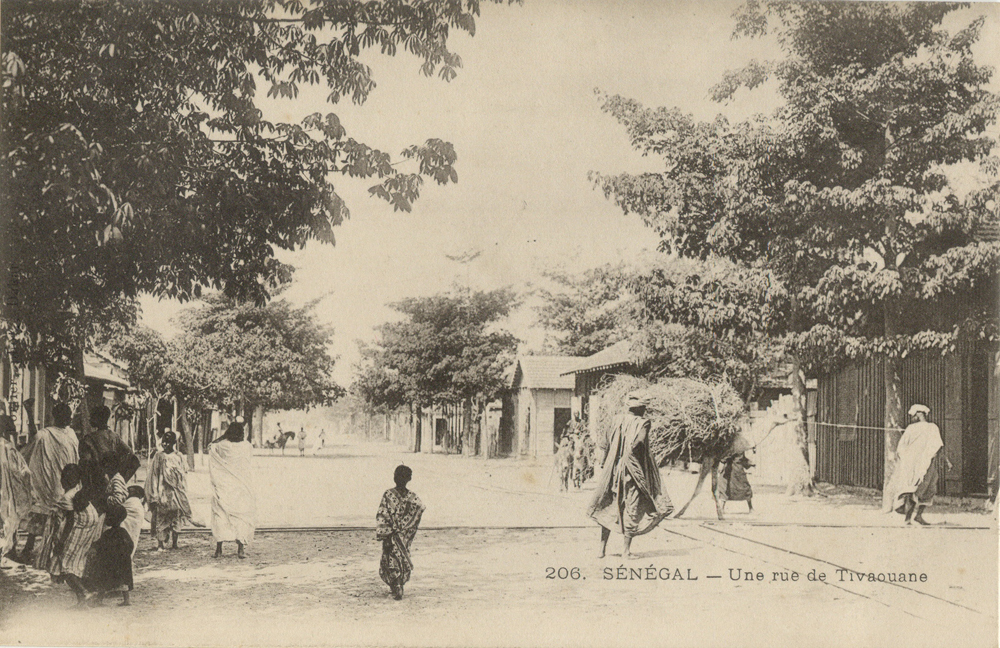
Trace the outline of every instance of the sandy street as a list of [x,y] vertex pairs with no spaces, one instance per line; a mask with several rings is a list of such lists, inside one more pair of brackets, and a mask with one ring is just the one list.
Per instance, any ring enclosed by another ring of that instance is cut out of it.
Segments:
[[[549,466],[451,457],[401,454],[386,446],[341,439],[330,451],[314,457],[257,457],[261,527],[340,527],[313,531],[261,531],[246,561],[238,561],[231,546],[222,560],[213,560],[210,534],[194,531],[182,535],[179,551],[153,552],[153,541],[144,534],[137,556],[133,607],[68,610],[73,598],[64,585],[51,586],[45,573],[15,569],[0,575],[0,643],[35,645],[97,644],[226,645],[332,645],[575,646],[690,645],[801,646],[996,646],[996,535],[994,518],[989,514],[945,509],[927,517],[943,523],[929,528],[904,528],[896,517],[878,513],[873,502],[855,496],[790,500],[774,489],[758,488],[755,516],[746,516],[742,503],[733,503],[730,521],[714,522],[710,497],[696,503],[684,520],[669,520],[633,543],[636,559],[622,562],[620,537],[612,537],[607,559],[596,559],[598,529],[581,514],[590,491],[562,493],[546,482]],[[414,572],[403,601],[393,601],[377,573],[379,547],[371,530],[378,499],[400,459],[414,467],[412,487],[429,507],[413,547]],[[190,475],[196,514],[208,515],[207,467]],[[693,475],[663,471],[675,504],[691,491]],[[891,583],[876,580],[901,573],[917,582]],[[757,611],[786,609],[780,618]]]

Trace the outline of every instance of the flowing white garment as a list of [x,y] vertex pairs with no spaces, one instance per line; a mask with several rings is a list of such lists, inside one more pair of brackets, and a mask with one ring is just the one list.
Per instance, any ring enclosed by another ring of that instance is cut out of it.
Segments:
[[216,542],[235,540],[248,545],[253,539],[256,520],[256,500],[252,482],[252,471],[251,467],[252,447],[250,443],[245,441],[237,443],[225,440],[212,444],[210,451],[210,477],[213,489],[212,510],[212,531]]
[[915,492],[919,483],[924,477],[933,459],[943,444],[938,426],[932,423],[924,421],[911,424],[905,430],[897,445],[898,460],[887,487],[892,496],[893,509],[901,504],[896,501],[906,494]]

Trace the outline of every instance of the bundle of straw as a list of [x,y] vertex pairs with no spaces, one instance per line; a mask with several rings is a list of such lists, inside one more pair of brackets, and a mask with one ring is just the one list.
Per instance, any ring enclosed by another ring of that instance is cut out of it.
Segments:
[[728,449],[741,429],[741,422],[744,416],[744,404],[735,390],[727,383],[713,384],[686,378],[665,378],[653,383],[640,378],[623,375],[614,378],[598,391],[599,405],[593,409],[590,416],[596,416],[597,430],[607,439],[611,436],[614,417],[627,411],[625,403],[627,396],[634,392],[641,392],[649,402],[645,415],[651,422],[652,450],[659,466],[675,460],[699,462],[704,455],[719,456]]

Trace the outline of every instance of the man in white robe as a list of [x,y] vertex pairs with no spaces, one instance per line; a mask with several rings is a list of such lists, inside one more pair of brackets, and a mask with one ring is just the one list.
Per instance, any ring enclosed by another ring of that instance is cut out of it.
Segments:
[[930,410],[926,405],[914,404],[908,412],[912,422],[905,430],[897,445],[897,462],[888,486],[894,497],[892,510],[904,515],[906,523],[910,525],[911,519],[922,525],[930,524],[922,516],[924,508],[932,504],[937,490],[939,464],[943,443],[938,426],[927,420]]
[[235,541],[238,547],[238,558],[246,558],[244,549],[253,539],[256,521],[256,499],[252,481],[252,445],[243,439],[243,425],[238,422],[230,425],[225,434],[212,444],[209,454],[210,460],[210,477],[213,490],[212,507],[212,532],[217,544],[215,558],[222,557],[222,542]]

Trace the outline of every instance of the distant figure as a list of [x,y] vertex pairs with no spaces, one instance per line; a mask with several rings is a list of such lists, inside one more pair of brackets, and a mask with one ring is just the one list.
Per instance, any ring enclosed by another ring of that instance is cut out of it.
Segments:
[[318,436],[319,445],[318,449],[323,449],[325,446],[325,442],[326,438],[325,429],[321,429],[321,431]]
[[569,436],[563,436],[555,456],[555,468],[560,480],[560,491],[568,491],[573,469],[573,456],[572,441]]
[[[912,422],[905,430],[897,445],[897,462],[887,487],[894,496],[892,507],[895,512],[904,514],[906,524],[910,524],[912,519],[923,526],[929,524],[923,517],[923,510],[932,503],[937,490],[939,460],[943,444],[938,426],[927,420],[931,409],[921,404],[914,404],[908,412]],[[950,469],[950,462],[945,458]]]
[[616,417],[609,444],[606,448],[594,498],[588,510],[589,515],[602,526],[600,557],[604,557],[611,530],[622,533],[624,540],[623,558],[631,558],[630,546],[633,537],[649,532],[665,517],[673,511],[673,505],[662,487],[658,467],[652,453],[650,442],[651,422],[644,417],[647,402],[640,394],[631,394],[625,403],[630,412]]
[[134,543],[129,533],[122,525],[128,515],[126,509],[121,504],[113,503],[108,506],[105,516],[105,524],[107,528],[93,546],[93,551],[87,565],[87,578],[83,581],[87,589],[96,593],[92,603],[98,606],[108,594],[114,592],[122,592],[122,606],[130,605],[129,595],[133,587],[132,559]]
[[412,565],[409,549],[419,525],[425,507],[416,494],[406,488],[412,477],[412,470],[403,464],[394,470],[394,481],[396,486],[387,490],[383,495],[376,518],[377,525],[376,538],[382,542],[382,553],[379,572],[381,578],[389,586],[394,599],[399,600],[403,597],[404,587],[411,575]]
[[27,564],[31,562],[33,549],[36,538],[43,535],[50,515],[58,509],[64,493],[60,480],[64,467],[69,464],[78,464],[79,459],[78,440],[75,431],[69,427],[72,416],[71,410],[68,404],[61,402],[55,405],[53,409],[54,426],[44,428],[38,431],[32,445],[27,461],[31,474],[32,503],[27,529],[27,540],[18,561]]
[[183,459],[179,453],[175,452],[176,435],[167,428],[161,439],[162,449],[153,456],[145,483],[152,513],[151,533],[157,540],[158,545],[157,550],[165,549],[165,543],[170,539],[172,549],[177,549],[178,533],[185,521],[191,519],[192,513],[187,495],[186,472]]
[[298,439],[297,443],[300,454],[300,456],[304,456],[306,445],[305,443],[306,439],[306,434],[304,430],[304,427],[300,427],[300,430],[298,434]]
[[225,434],[212,444],[210,451],[210,478],[213,491],[212,508],[212,532],[216,542],[215,558],[221,557],[223,541],[236,541],[238,548],[238,558],[246,559],[245,548],[253,539],[256,520],[256,500],[252,483],[252,445],[244,439],[243,424],[235,423],[229,426]]

